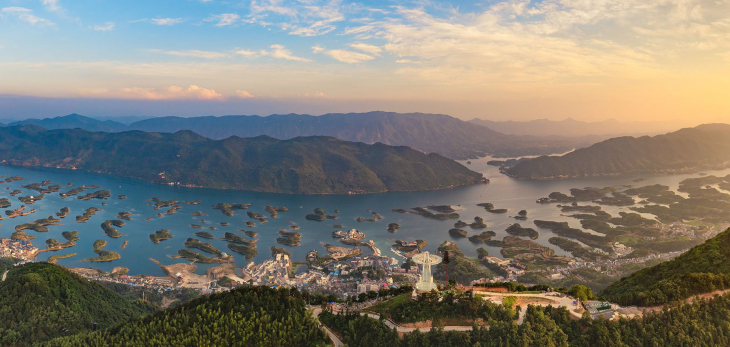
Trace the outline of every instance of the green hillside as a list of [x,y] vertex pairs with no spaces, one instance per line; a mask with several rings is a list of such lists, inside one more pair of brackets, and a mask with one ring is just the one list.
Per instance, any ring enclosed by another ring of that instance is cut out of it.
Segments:
[[715,237],[691,249],[673,260],[661,263],[653,267],[642,269],[604,289],[600,295],[610,301],[625,305],[633,305],[648,306],[664,304],[673,301],[685,299],[693,295],[730,288],[730,228]]
[[88,281],[58,266],[45,263],[32,263],[10,270],[5,282],[0,282],[0,346],[22,345],[47,340],[51,338],[79,333],[89,330],[106,328],[143,314],[150,312],[151,308],[135,304],[96,283]]
[[545,179],[610,175],[633,173],[674,173],[691,172],[704,169],[723,168],[730,166],[730,124],[708,124],[692,128],[683,129],[672,133],[651,137],[621,137],[607,140],[562,156],[545,156],[518,163],[506,171],[508,175],[523,179]]
[[42,346],[237,346],[325,346],[329,341],[314,319],[307,313],[305,302],[298,291],[291,291],[284,288],[277,290],[266,287],[239,288],[229,292],[203,297],[182,305],[141,318],[107,330],[56,339]]
[[439,154],[425,154],[407,147],[396,147],[380,144],[371,145],[343,141],[327,137],[300,137],[285,141],[263,136],[252,138],[231,137],[224,140],[212,140],[188,131],[166,134],[132,131],[119,133],[89,132],[81,129],[65,130],[47,130],[32,125],[0,128],[0,159],[15,165],[72,168],[145,180],[150,182],[200,187],[286,193],[318,194],[355,192],[362,193],[429,190],[478,183],[483,176]]

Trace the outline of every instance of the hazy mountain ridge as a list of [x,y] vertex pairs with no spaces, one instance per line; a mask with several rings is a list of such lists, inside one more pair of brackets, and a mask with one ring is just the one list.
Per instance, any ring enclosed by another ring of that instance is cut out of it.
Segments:
[[10,123],[6,126],[29,125],[36,125],[49,130],[62,129],[73,129],[77,128],[92,131],[117,132],[127,130],[127,125],[122,123],[110,120],[100,120],[76,114],[72,114],[67,116],[41,119],[28,119]]
[[204,136],[216,139],[226,138],[231,136],[250,137],[265,135],[280,139],[288,139],[300,136],[329,136],[348,141],[371,143],[379,142],[390,145],[403,145],[428,153],[438,153],[454,159],[464,159],[480,157],[488,154],[510,157],[515,156],[548,154],[564,152],[584,143],[562,138],[550,138],[518,137],[502,134],[486,127],[477,126],[447,115],[416,113],[399,113],[375,111],[366,113],[328,114],[317,116],[296,114],[260,116],[186,117],[161,117],[136,122],[130,125],[129,129],[159,132],[174,132],[180,130],[192,130]]
[[609,137],[624,136],[628,136],[655,135],[677,130],[681,127],[670,122],[621,122],[615,119],[593,122],[589,122],[581,121],[570,118],[560,121],[555,121],[547,119],[539,119],[528,121],[495,121],[476,118],[469,121],[469,122],[483,126],[505,134],[518,135],[545,136],[562,136],[571,137],[598,136],[604,139]]
[[397,147],[380,144],[369,145],[344,141],[328,137],[300,137],[289,140],[279,140],[264,136],[249,138],[232,137],[222,140],[212,140],[189,131],[182,131],[172,134],[131,131],[118,133],[90,132],[80,129],[48,130],[32,125],[0,128],[0,161],[15,165],[71,168],[140,179],[151,182],[199,187],[285,193],[321,194],[354,192],[363,193],[428,190],[472,184],[482,181],[482,175],[438,154],[427,154],[402,146]]
[[507,175],[523,179],[546,179],[611,175],[634,173],[681,173],[707,169],[725,168],[730,166],[730,124],[708,124],[692,128],[688,128],[664,135],[636,137],[620,137],[607,140],[562,156],[545,156],[521,162],[506,170]]

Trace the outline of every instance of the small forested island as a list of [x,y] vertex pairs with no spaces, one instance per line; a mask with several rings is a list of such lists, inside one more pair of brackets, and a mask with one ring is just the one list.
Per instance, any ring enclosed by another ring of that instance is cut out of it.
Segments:
[[124,221],[118,220],[108,220],[101,224],[101,227],[108,236],[114,238],[118,238],[126,235],[120,234],[117,229],[112,226],[121,227],[125,225]]
[[453,228],[449,230],[449,234],[451,237],[458,238],[463,238],[467,236],[468,232],[464,230],[455,228]]
[[476,205],[485,208],[485,210],[492,213],[496,213],[500,214],[508,212],[508,210],[506,209],[496,209],[494,205],[491,203],[480,203]]
[[214,236],[208,232],[204,231],[200,232],[198,232],[193,235],[195,235],[202,238],[209,239],[214,239]]
[[430,206],[428,207],[415,207],[410,210],[402,209],[392,209],[392,212],[403,213],[407,213],[419,215],[427,218],[439,220],[454,219],[460,218],[460,214],[455,212],[441,213],[435,213],[430,211],[431,207],[437,208],[434,211],[442,210],[441,211],[447,210],[441,206]]
[[93,245],[94,249],[94,254],[95,252],[98,256],[96,257],[84,259],[80,261],[101,262],[108,262],[122,258],[117,252],[109,251],[102,249],[107,245],[107,241],[101,240],[96,240]]
[[468,237],[469,241],[476,244],[481,243],[485,243],[490,240],[497,235],[494,231],[484,231],[480,233],[475,235],[473,235]]
[[89,193],[85,195],[77,197],[77,199],[82,200],[100,199],[104,200],[109,198],[112,194],[107,190],[101,190],[91,193]]
[[250,204],[233,203],[233,204],[222,203],[218,203],[211,208],[221,210],[222,213],[227,216],[233,216],[234,214],[234,209],[238,209],[243,210],[250,208]]
[[204,243],[197,239],[193,238],[188,238],[185,243],[185,247],[192,248],[196,248],[209,253],[216,255],[216,257],[222,257],[222,252],[215,247],[209,243]]
[[314,212],[315,213],[306,215],[305,218],[308,220],[320,221],[324,221],[326,219],[336,220],[339,218],[335,215],[328,215],[324,209],[320,208],[315,208]]
[[397,223],[389,223],[387,230],[390,232],[396,232],[400,227],[401,226]]
[[265,208],[266,211],[270,213],[271,218],[277,218],[278,214],[278,212],[287,212],[289,209],[286,207],[285,206],[277,207],[269,205],[268,204]]
[[85,210],[85,212],[80,216],[76,216],[76,222],[81,223],[86,223],[92,216],[96,214],[96,212],[100,211],[102,210],[96,207],[90,207]]
[[282,236],[276,239],[277,242],[284,245],[293,246],[299,246],[301,238],[301,234],[297,232],[287,232],[283,230],[282,230],[278,233]]
[[516,223],[508,227],[506,230],[510,235],[519,236],[524,236],[528,237],[533,240],[538,238],[539,237],[539,233],[535,230],[531,228],[526,228],[522,227],[519,223]]
[[473,229],[483,229],[487,227],[486,223],[484,221],[482,217],[477,216],[475,217],[474,218],[474,222],[468,225]]
[[166,229],[161,229],[152,234],[149,235],[150,239],[153,243],[159,243],[163,241],[167,240],[173,237],[174,235],[170,233],[170,231]]
[[[155,183],[196,187],[304,194],[345,194],[354,192],[375,193],[390,191],[421,191],[475,184],[483,181],[483,176],[450,159],[434,153],[428,154],[403,146],[396,147],[377,143],[372,145],[359,142],[348,142],[329,137],[314,136],[280,140],[265,136],[248,138],[232,137],[222,140],[212,140],[187,130],[174,133],[149,133],[134,131],[117,133],[91,132],[79,129],[46,130],[35,125],[19,125],[0,128],[0,147],[5,148],[1,159],[12,165],[58,167],[136,178]],[[226,156],[215,155],[220,148],[227,148]],[[109,198],[105,193],[94,198]],[[266,160],[249,160],[249,158],[266,158]]]

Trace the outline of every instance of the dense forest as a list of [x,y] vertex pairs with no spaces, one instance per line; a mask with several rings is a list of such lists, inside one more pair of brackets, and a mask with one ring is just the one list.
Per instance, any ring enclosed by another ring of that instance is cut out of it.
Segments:
[[524,179],[549,179],[554,178],[611,175],[631,173],[668,173],[689,172],[703,169],[724,168],[730,165],[730,125],[722,124],[710,124],[680,130],[669,134],[650,137],[621,137],[607,140],[562,156],[545,156],[518,163],[506,171],[511,176]]
[[56,339],[41,345],[44,346],[291,346],[324,346],[330,341],[306,309],[306,303],[300,291],[283,288],[275,289],[267,287],[244,287],[224,293],[196,299],[182,305],[141,318],[136,319],[110,329]]
[[624,319],[609,321],[602,319],[592,320],[587,314],[580,320],[572,319],[567,310],[563,308],[528,306],[523,325],[514,322],[490,321],[489,328],[478,327],[468,332],[445,331],[434,328],[427,332],[415,332],[403,335],[403,339],[398,339],[398,333],[379,321],[354,314],[321,314],[320,319],[342,337],[344,343],[351,347],[409,346],[426,347],[470,346],[559,347],[567,346],[584,347],[606,347],[703,346],[729,346],[730,340],[730,294],[708,300],[700,300],[690,304],[672,306],[656,313],[649,313],[641,319]]
[[607,287],[601,292],[601,296],[611,301],[624,305],[635,305],[646,306],[659,305],[687,298],[693,295],[710,292],[717,290],[730,289],[730,229],[721,233],[672,260],[661,263],[652,267],[640,270]]
[[6,280],[0,283],[0,346],[23,345],[96,329],[104,329],[138,316],[154,311],[155,307],[139,301],[130,301],[96,283],[82,278],[59,266],[43,263],[31,263],[12,269],[8,274]]
[[288,193],[320,194],[357,192],[362,193],[429,190],[477,183],[483,179],[482,175],[438,154],[425,154],[407,147],[394,147],[378,143],[373,145],[343,141],[328,137],[300,137],[284,141],[264,136],[253,138],[232,137],[224,140],[212,140],[188,131],[166,134],[131,131],[119,133],[89,132],[81,129],[63,130],[47,130],[31,125],[0,128],[0,159],[15,165],[73,168],[140,179],[156,183],[227,189]]

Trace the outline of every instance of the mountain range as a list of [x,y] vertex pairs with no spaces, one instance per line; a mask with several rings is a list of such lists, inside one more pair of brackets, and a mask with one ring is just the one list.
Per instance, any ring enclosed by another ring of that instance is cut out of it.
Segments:
[[302,136],[329,136],[344,140],[371,144],[380,142],[387,145],[406,146],[427,153],[438,153],[453,159],[471,159],[490,154],[497,157],[510,157],[559,153],[586,146],[595,142],[594,138],[539,137],[506,135],[488,128],[463,121],[446,115],[413,113],[405,114],[379,111],[366,113],[328,114],[320,116],[295,114],[266,116],[180,117],[166,117],[152,118],[134,122],[128,125],[110,120],[102,121],[74,114],[62,117],[26,120],[9,124],[9,126],[31,124],[48,129],[69,129],[78,128],[94,131],[116,132],[130,130],[172,133],[182,130],[190,130],[212,139],[224,139],[232,136],[249,137],[264,135],[284,140]]
[[517,163],[512,167],[503,170],[510,176],[522,179],[546,179],[613,175],[633,173],[679,173],[692,172],[705,169],[722,169],[730,166],[730,124],[708,124],[681,130],[664,135],[636,137],[620,137],[607,140],[561,156],[544,156]]
[[629,135],[653,135],[665,133],[677,130],[680,127],[674,122],[665,121],[663,122],[623,122],[613,119],[595,122],[590,122],[580,121],[570,118],[560,121],[556,121],[545,119],[540,119],[528,121],[497,121],[475,118],[470,121],[471,123],[481,125],[505,134],[516,135],[545,136],[561,136],[570,137],[599,136],[604,138]]
[[371,145],[344,141],[329,137],[317,136],[280,140],[265,136],[250,138],[229,137],[223,140],[213,140],[189,131],[179,131],[173,134],[129,131],[119,133],[91,132],[80,129],[48,130],[32,125],[0,127],[0,159],[4,163],[27,166],[39,166],[75,169],[134,178],[156,183],[200,187],[268,192],[312,194],[347,193],[370,193],[390,191],[412,191],[438,189],[477,183],[484,179],[481,175],[452,160],[437,154],[426,154],[404,146],[390,146],[379,143]]

